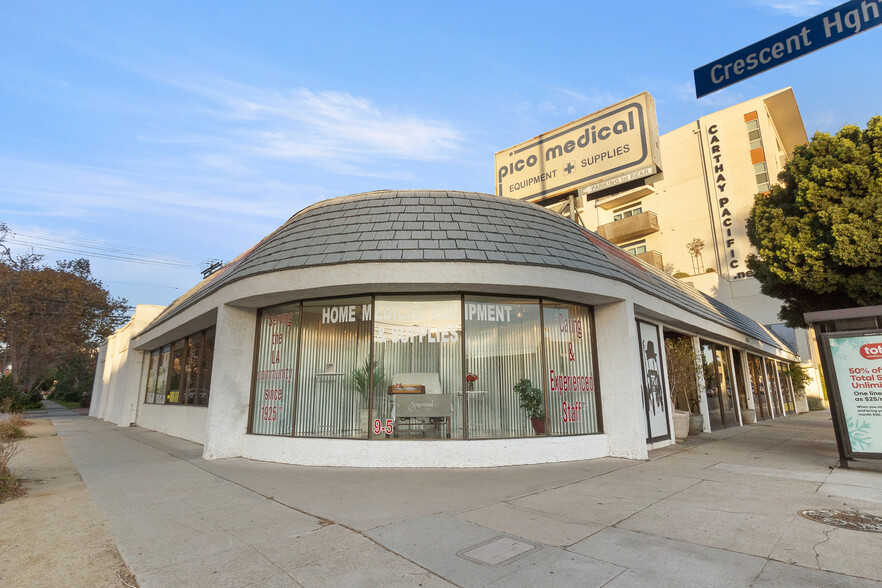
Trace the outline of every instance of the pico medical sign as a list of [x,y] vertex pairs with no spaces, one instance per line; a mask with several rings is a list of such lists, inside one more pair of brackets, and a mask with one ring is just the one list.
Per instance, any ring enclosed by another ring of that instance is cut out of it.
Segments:
[[588,185],[624,176],[637,170],[642,171],[640,177],[656,173],[660,167],[660,155],[654,101],[647,91],[633,97],[495,154],[497,195],[520,200],[533,200],[580,189]]
[[699,98],[859,33],[882,24],[882,0],[852,0],[715,61],[694,70],[696,97]]

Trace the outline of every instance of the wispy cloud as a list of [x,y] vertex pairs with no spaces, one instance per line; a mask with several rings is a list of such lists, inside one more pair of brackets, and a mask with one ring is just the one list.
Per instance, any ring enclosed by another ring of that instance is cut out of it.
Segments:
[[752,0],[752,4],[763,8],[774,13],[780,14],[784,14],[797,17],[809,17],[824,11],[825,9],[833,7],[836,3],[828,2],[824,2],[820,0]]

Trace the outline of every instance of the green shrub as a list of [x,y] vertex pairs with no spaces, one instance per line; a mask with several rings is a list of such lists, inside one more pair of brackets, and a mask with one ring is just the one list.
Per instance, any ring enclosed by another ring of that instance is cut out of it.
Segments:
[[815,396],[808,395],[806,398],[808,402],[808,406],[810,411],[816,411],[825,410],[826,407],[822,398]]
[[15,412],[42,407],[40,393],[36,391],[29,393],[14,383],[11,375],[4,375],[0,377],[0,405],[4,406],[6,411]]

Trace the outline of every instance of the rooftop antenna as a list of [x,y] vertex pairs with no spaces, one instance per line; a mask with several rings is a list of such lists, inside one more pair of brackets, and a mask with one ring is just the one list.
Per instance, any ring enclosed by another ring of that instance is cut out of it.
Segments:
[[208,259],[210,260],[203,261],[200,265],[202,268],[201,272],[204,279],[214,273],[223,266],[224,262],[219,259]]

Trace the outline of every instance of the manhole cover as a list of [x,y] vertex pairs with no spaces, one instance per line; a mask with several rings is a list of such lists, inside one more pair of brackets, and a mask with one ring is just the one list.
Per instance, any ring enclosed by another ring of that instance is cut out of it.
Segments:
[[882,533],[882,517],[867,514],[854,511],[849,511],[825,509],[819,509],[817,510],[803,510],[798,512],[799,516],[818,522],[838,527],[860,531]]
[[539,549],[539,546],[507,537],[498,537],[491,540],[461,551],[456,555],[477,563],[488,565],[500,565],[509,563]]

